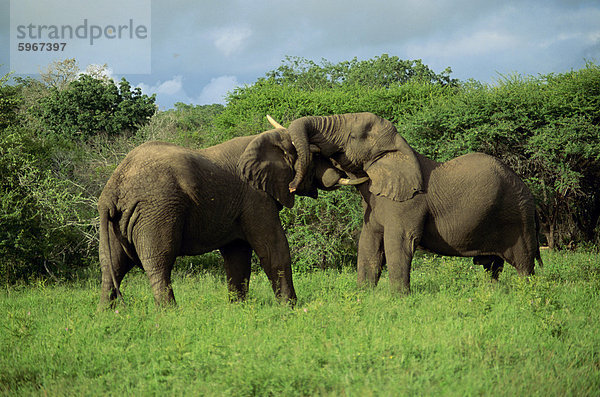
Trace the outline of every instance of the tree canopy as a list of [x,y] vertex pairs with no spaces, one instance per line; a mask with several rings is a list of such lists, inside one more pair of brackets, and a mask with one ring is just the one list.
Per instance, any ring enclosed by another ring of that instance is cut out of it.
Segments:
[[446,68],[442,73],[437,74],[420,60],[403,60],[395,56],[383,55],[371,59],[359,61],[356,57],[349,61],[343,61],[335,64],[323,59],[320,65],[311,60],[300,57],[287,57],[278,68],[266,73],[266,77],[258,80],[265,80],[284,85],[293,85],[299,89],[311,91],[326,88],[337,88],[351,86],[386,88],[411,82],[430,83],[445,85],[456,85],[458,80],[450,78],[452,71],[450,67]]
[[156,111],[155,96],[143,95],[140,88],[132,88],[128,81],[123,78],[117,86],[112,80],[106,81],[82,74],[65,88],[61,90],[51,87],[47,96],[41,99],[38,106],[32,108],[33,113],[41,121],[47,132],[64,136],[88,138],[90,136],[102,133],[113,135],[129,132],[133,132],[146,123]]

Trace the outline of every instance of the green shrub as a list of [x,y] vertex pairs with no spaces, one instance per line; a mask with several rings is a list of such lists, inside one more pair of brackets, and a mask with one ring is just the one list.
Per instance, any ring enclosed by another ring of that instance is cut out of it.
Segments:
[[452,94],[457,88],[427,83],[407,83],[386,88],[380,87],[366,87],[355,85],[332,89],[326,88],[321,90],[305,91],[293,85],[278,83],[266,80],[258,82],[251,86],[237,89],[229,95],[227,105],[222,113],[216,117],[215,124],[221,130],[226,131],[226,139],[272,128],[267,121],[264,115],[269,114],[284,125],[297,118],[310,115],[325,115],[367,111],[375,113],[397,124],[409,114],[417,113],[435,98],[444,98]]
[[304,197],[297,197],[295,206],[290,209],[285,209],[279,214],[289,241],[294,270],[299,271],[305,271],[317,268],[338,268],[355,265],[358,239],[360,227],[362,223],[362,208],[359,194],[353,188],[342,188],[331,192],[320,192],[317,200]]
[[141,126],[147,123],[156,110],[155,95],[149,97],[141,93],[140,88],[132,89],[129,83],[123,78],[117,86],[112,80],[106,81],[94,78],[87,75],[82,75],[76,80],[71,82],[65,89],[49,88],[49,95],[41,99],[38,106],[31,107],[32,114],[41,121],[46,134],[72,138],[87,139],[91,136],[99,134],[116,135],[128,132],[134,132]]
[[17,111],[22,102],[18,87],[8,85],[4,85],[11,75],[8,74],[0,78],[0,130],[1,130],[13,124],[17,121]]
[[93,204],[84,194],[79,187],[68,180],[58,178],[51,170],[51,148],[24,128],[10,127],[0,133],[0,226],[0,255],[3,259],[0,268],[0,276],[5,283],[46,274],[65,276],[70,269],[88,263],[86,256],[90,248],[90,235],[95,233],[90,220],[90,214]]

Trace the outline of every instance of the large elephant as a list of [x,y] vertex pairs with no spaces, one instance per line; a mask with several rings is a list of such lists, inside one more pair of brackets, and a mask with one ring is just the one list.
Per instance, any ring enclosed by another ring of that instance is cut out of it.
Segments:
[[[279,219],[278,213],[282,206],[293,207],[294,196],[287,187],[294,175],[295,150],[287,133],[283,130],[271,130],[255,136],[240,137],[206,149],[196,151],[166,143],[154,142],[144,144],[131,151],[113,173],[100,196],[98,203],[100,218],[100,246],[99,253],[102,272],[102,287],[100,307],[105,306],[120,295],[119,286],[126,273],[135,265],[141,266],[148,276],[156,302],[160,305],[175,302],[170,280],[171,269],[177,256],[202,254],[216,249],[220,250],[224,260],[229,289],[233,297],[242,300],[246,297],[251,268],[250,264],[252,249],[256,252],[277,296],[282,300],[293,302],[296,298],[292,278],[288,243]],[[315,159],[307,177],[294,193],[316,197],[317,188],[327,189],[334,188],[342,174],[327,161]]]
[[371,113],[359,113],[319,117],[305,117],[294,121],[287,127],[298,154],[295,166],[296,175],[289,187],[291,192],[299,188],[309,168],[311,152],[308,145],[318,145],[321,155],[334,159],[345,173],[361,176],[366,173],[371,179],[358,187],[365,205],[364,221],[358,247],[358,282],[377,285],[384,261],[388,265],[391,288],[401,293],[410,292],[410,271],[413,254],[418,245],[442,255],[474,257],[474,262],[492,271],[492,277],[497,278],[505,260],[513,265],[521,275],[533,274],[536,259],[541,263],[538,242],[538,230],[534,199],[528,188],[511,169],[495,158],[481,153],[468,154],[444,163],[435,162],[414,151],[398,133],[392,123]]

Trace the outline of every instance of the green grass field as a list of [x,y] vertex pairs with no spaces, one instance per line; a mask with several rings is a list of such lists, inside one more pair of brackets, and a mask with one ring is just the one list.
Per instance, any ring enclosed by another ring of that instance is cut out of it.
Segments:
[[122,287],[128,306],[96,313],[100,285],[96,279],[65,284],[5,287],[0,294],[0,392],[7,395],[343,395],[355,396],[384,395],[487,395],[526,396],[600,395],[600,260],[596,254],[544,252],[545,267],[530,281],[518,277],[512,267],[507,266],[498,283],[492,283],[486,274],[467,259],[418,257],[414,262],[412,279],[413,295],[401,299],[390,294],[386,273],[376,290],[357,290],[354,271],[318,271],[294,275],[299,302],[294,309],[276,303],[263,272],[254,272],[247,303],[229,304],[222,274],[174,275],[174,287],[179,306],[170,310],[155,309],[149,285],[141,271],[128,275]]

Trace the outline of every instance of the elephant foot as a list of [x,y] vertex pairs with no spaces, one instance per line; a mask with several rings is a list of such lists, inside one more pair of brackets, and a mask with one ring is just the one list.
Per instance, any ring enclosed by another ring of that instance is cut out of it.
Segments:
[[410,295],[411,293],[410,288],[403,287],[401,288],[396,288],[392,287],[392,294],[399,297],[405,297]]
[[392,280],[390,280],[390,286],[392,294],[396,296],[403,297],[410,295],[411,291],[410,286],[410,281],[409,283],[401,282],[395,282]]
[[366,278],[359,278],[357,281],[357,286],[359,289],[366,290],[374,290],[378,284],[378,280],[376,281],[370,280]]
[[281,303],[290,307],[290,308],[294,308],[297,302],[297,298],[295,294],[295,292],[292,296],[280,297],[279,299],[280,303]]
[[155,302],[158,307],[164,308],[173,307],[177,305],[173,292],[172,288],[168,287],[158,291],[154,291]]
[[[105,310],[114,309],[117,304],[117,295],[116,291],[113,287],[112,289],[104,290],[101,294],[100,300],[97,307],[97,313]],[[120,298],[124,305],[124,302],[122,296]]]
[[244,302],[246,300],[247,294],[248,289],[246,288],[242,290],[239,290],[230,288],[228,294],[230,303]]

